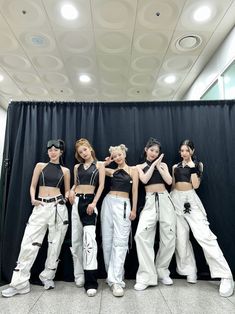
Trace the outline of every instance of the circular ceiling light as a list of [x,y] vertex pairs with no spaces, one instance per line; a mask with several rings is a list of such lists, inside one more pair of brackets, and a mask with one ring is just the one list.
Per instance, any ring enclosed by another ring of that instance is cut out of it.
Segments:
[[174,75],[169,75],[164,78],[164,82],[168,84],[173,84],[176,80],[176,76]]
[[73,20],[77,18],[79,14],[78,13],[77,9],[72,5],[68,4],[61,6],[61,14],[63,17],[64,18],[68,20]]
[[4,80],[4,76],[0,74],[0,82]]
[[84,75],[80,75],[79,78],[80,82],[85,83],[87,83],[91,81],[91,79],[88,75],[82,74]]
[[200,7],[194,12],[193,17],[195,21],[201,23],[207,21],[211,16],[211,12],[212,14],[210,7],[206,6],[202,6]]
[[197,35],[185,35],[187,36],[183,36],[178,39],[177,38],[176,44],[176,48],[179,50],[183,51],[187,51],[195,49],[201,45],[202,41],[201,37]]

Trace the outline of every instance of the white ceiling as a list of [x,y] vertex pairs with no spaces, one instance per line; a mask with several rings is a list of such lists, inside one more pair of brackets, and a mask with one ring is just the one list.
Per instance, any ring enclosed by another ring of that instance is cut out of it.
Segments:
[[[180,100],[234,25],[235,17],[235,1],[227,0],[117,0],[0,0],[0,75],[2,79],[0,83],[0,103],[4,108],[12,100],[87,101],[142,101],[165,100]],[[198,23],[193,18],[194,11],[201,5],[211,6],[212,12],[211,17],[208,22]],[[65,20],[60,13],[61,6],[66,3],[73,4],[79,12],[78,18],[74,20]],[[183,50],[178,43],[184,36],[190,36],[186,44],[198,42],[199,46]],[[79,81],[79,74],[88,74],[92,80],[86,84]],[[177,80],[171,84],[165,83],[164,78],[170,74],[175,74]]]

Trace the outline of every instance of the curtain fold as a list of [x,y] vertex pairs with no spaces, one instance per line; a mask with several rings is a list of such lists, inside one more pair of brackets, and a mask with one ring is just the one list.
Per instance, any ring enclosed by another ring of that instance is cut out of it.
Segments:
[[[46,143],[49,139],[60,138],[64,140],[66,144],[64,159],[65,166],[69,167],[73,177],[74,155],[74,144],[77,138],[86,137],[93,145],[99,160],[103,160],[108,154],[108,146],[123,143],[128,147],[127,160],[128,164],[135,165],[141,161],[145,144],[150,136],[155,137],[161,142],[164,154],[164,161],[168,164],[170,171],[173,164],[179,161],[178,146],[181,141],[188,138],[194,142],[198,159],[204,163],[204,174],[202,183],[198,193],[206,209],[212,230],[218,237],[218,241],[234,274],[235,271],[235,192],[235,100],[226,100],[224,101],[161,102],[121,103],[106,103],[14,102],[9,105],[8,111],[0,191],[1,210],[0,217],[0,255],[1,279],[9,282],[17,259],[25,226],[32,209],[30,201],[29,189],[33,170],[36,163],[40,161],[47,161]],[[61,262],[58,270],[57,279],[72,280],[72,261],[69,250],[70,242],[70,231],[68,231],[61,253]],[[127,257],[126,266],[126,277],[134,279],[138,264],[137,256],[134,244]],[[194,241],[195,252],[198,265],[199,274],[208,274],[208,269],[200,248]],[[32,278],[36,278],[43,265],[46,252],[46,242],[32,270]],[[100,227],[98,224],[97,231],[99,250],[99,277],[105,276],[101,246]],[[139,212],[144,200],[143,187],[140,188]],[[135,232],[138,220],[133,223],[133,233]],[[108,183],[106,183],[106,193],[108,189]],[[174,264],[172,270],[174,274]]]

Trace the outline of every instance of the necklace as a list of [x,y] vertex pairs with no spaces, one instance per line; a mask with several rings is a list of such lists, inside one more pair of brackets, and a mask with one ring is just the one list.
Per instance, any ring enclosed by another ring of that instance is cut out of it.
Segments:
[[88,164],[84,163],[83,166],[86,171],[90,166],[91,166],[92,162],[90,163],[86,163]]

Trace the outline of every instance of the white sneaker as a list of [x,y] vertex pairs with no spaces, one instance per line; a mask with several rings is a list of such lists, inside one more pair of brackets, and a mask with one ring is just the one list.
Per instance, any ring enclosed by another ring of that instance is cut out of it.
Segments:
[[84,277],[80,277],[76,279],[75,278],[75,282],[76,286],[80,288],[84,286],[85,282]]
[[120,284],[113,284],[111,287],[113,295],[117,297],[120,297],[124,295],[124,291]]
[[228,297],[232,295],[233,294],[234,286],[234,282],[232,278],[222,278],[220,283],[220,287],[219,290],[220,296],[224,297]]
[[134,286],[134,289],[138,291],[140,291],[145,290],[148,286],[148,285],[140,283],[136,283]]
[[166,277],[165,277],[159,280],[165,285],[173,285],[173,280],[168,276]]
[[41,277],[40,279],[44,286],[44,289],[47,290],[53,289],[55,288],[55,284],[53,280],[49,279],[45,279]]
[[192,284],[196,284],[197,282],[197,275],[195,274],[190,274],[192,275],[187,275],[187,282]]
[[11,297],[18,294],[25,294],[30,292],[30,287],[29,285],[27,286],[26,287],[21,289],[17,289],[13,287],[10,287],[2,291],[1,293],[3,297]]
[[87,295],[90,297],[92,297],[96,295],[97,291],[96,289],[88,289],[87,291]]
[[127,288],[126,287],[126,283],[123,281],[122,280],[120,284],[123,289]]
[[[123,289],[127,288],[126,287],[126,283],[123,281],[122,280],[120,284]],[[105,280],[106,285],[107,284],[109,284],[108,279],[107,277]]]

